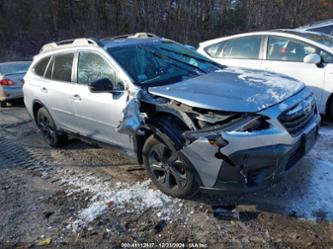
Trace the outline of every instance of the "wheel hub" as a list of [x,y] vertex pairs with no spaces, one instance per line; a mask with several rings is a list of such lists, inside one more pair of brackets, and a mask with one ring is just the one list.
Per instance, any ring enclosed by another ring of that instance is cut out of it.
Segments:
[[170,188],[176,187],[179,188],[183,188],[187,180],[186,179],[186,169],[182,166],[183,162],[178,158],[177,154],[169,149],[165,144],[159,144],[152,148],[150,155],[150,163],[153,173],[157,179],[161,184]]

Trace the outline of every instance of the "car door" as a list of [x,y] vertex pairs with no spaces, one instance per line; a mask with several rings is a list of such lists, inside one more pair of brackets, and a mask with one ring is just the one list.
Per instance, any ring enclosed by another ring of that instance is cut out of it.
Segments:
[[[97,52],[87,51],[81,51],[77,56],[77,84],[74,85],[71,92],[72,102],[75,110],[75,114],[77,121],[77,129],[79,133],[87,137],[100,141],[128,147],[130,139],[127,135],[121,134],[117,132],[117,127],[123,116],[122,111],[126,106],[128,98],[128,92],[124,90],[125,88],[123,81],[118,76],[115,70],[107,58]],[[88,84],[101,78],[108,78],[113,84],[114,89],[117,89],[117,92],[111,93],[92,93],[89,89]]]
[[320,107],[323,92],[325,72],[325,67],[320,65],[311,64],[303,62],[305,56],[312,53],[319,53],[318,48],[298,40],[292,38],[277,36],[268,36],[266,57],[262,64],[262,69],[265,70],[284,74],[299,80],[309,86],[315,95],[318,104]]
[[240,37],[222,41],[216,44],[208,46],[204,49],[211,59],[223,65],[239,67],[245,67],[255,69],[260,69],[261,65],[261,61],[260,54],[261,48],[262,36],[258,35],[254,35],[252,36]]
[[43,75],[43,78],[40,78],[39,81],[40,82],[38,91],[40,92],[39,97],[38,97],[48,110],[59,128],[63,128],[69,130],[73,130],[74,126],[74,111],[73,106],[70,100],[70,94],[72,86],[72,72],[74,53],[65,53],[63,54],[59,54],[52,56]]

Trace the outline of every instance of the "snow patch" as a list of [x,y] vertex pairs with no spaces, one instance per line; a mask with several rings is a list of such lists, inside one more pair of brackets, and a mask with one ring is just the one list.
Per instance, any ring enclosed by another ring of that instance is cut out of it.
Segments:
[[272,189],[265,191],[255,193],[247,197],[247,202],[254,203],[268,207],[271,207],[271,210],[285,214],[293,214],[297,217],[309,220],[333,220],[333,160],[332,145],[333,128],[322,127],[320,130],[320,136],[310,153],[301,160],[292,173],[288,175]]
[[[117,208],[123,208],[125,204],[131,203],[135,208],[142,211],[148,208],[162,208],[171,203],[172,203],[172,199],[159,191],[154,190],[149,188],[150,180],[142,182],[138,182],[132,186],[127,186],[127,187],[115,192],[110,196],[110,200],[114,203]],[[164,218],[168,218],[168,212],[164,212]],[[169,211],[168,209],[161,211]]]
[[166,220],[171,220],[179,210],[178,205],[175,204],[181,201],[180,200],[172,199],[168,196],[158,190],[151,189],[149,186],[152,181],[148,180],[142,182],[138,182],[132,185],[118,182],[114,183],[98,181],[97,176],[87,176],[79,173],[67,172],[62,175],[61,181],[71,186],[66,192],[70,194],[79,192],[83,192],[91,195],[89,199],[90,203],[87,208],[84,209],[79,212],[75,221],[67,227],[75,232],[79,231],[91,222],[106,212],[110,208],[124,212],[144,212],[145,210],[152,209],[152,213],[154,213],[160,218]]
[[321,127],[320,131],[319,132],[320,135],[327,136],[333,136],[333,127]]
[[[306,177],[303,181],[304,184],[303,189],[299,189],[299,193],[288,201],[289,205],[290,205],[288,209],[291,210],[296,211],[297,215],[303,217],[310,219],[322,219],[333,220],[333,194],[331,190],[333,186],[332,182],[333,178],[333,163],[331,162],[320,160],[316,160],[311,154],[303,160],[307,160],[312,163],[311,170],[310,169],[311,174],[307,174],[307,179]],[[315,150],[313,154],[317,153]],[[302,166],[308,166],[307,164]]]
[[68,228],[70,228],[74,231],[76,232],[85,227],[90,222],[94,220],[101,215],[107,210],[108,206],[103,202],[94,202],[88,207],[80,211],[77,218]]

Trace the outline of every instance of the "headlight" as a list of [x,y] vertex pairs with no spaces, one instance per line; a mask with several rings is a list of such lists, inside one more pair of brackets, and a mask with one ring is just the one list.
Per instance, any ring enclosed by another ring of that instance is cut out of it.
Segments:
[[188,141],[193,141],[201,137],[205,137],[209,140],[219,141],[219,144],[226,145],[228,141],[218,139],[221,135],[221,131],[230,132],[234,131],[241,132],[251,132],[268,128],[270,124],[266,120],[267,118],[258,115],[248,114],[244,114],[233,120],[228,123],[221,125],[217,125],[202,129],[194,131],[185,131],[183,134],[184,138],[190,140]]
[[257,116],[255,117],[244,124],[238,129],[235,130],[237,131],[244,131],[251,132],[266,129],[269,127],[269,124],[263,116]]

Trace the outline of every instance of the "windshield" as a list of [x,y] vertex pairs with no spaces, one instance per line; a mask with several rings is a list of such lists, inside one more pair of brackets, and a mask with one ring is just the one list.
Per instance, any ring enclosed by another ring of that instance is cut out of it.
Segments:
[[204,57],[193,50],[171,41],[164,41],[160,42],[144,43],[116,48],[110,48],[108,51],[113,57],[133,79],[135,84],[148,86],[169,84],[181,81],[189,78],[198,76],[213,71],[215,71],[220,68],[216,63]]
[[326,46],[333,48],[333,37],[328,35],[319,33],[305,32],[298,32],[297,34],[300,36],[308,39],[319,43]]

